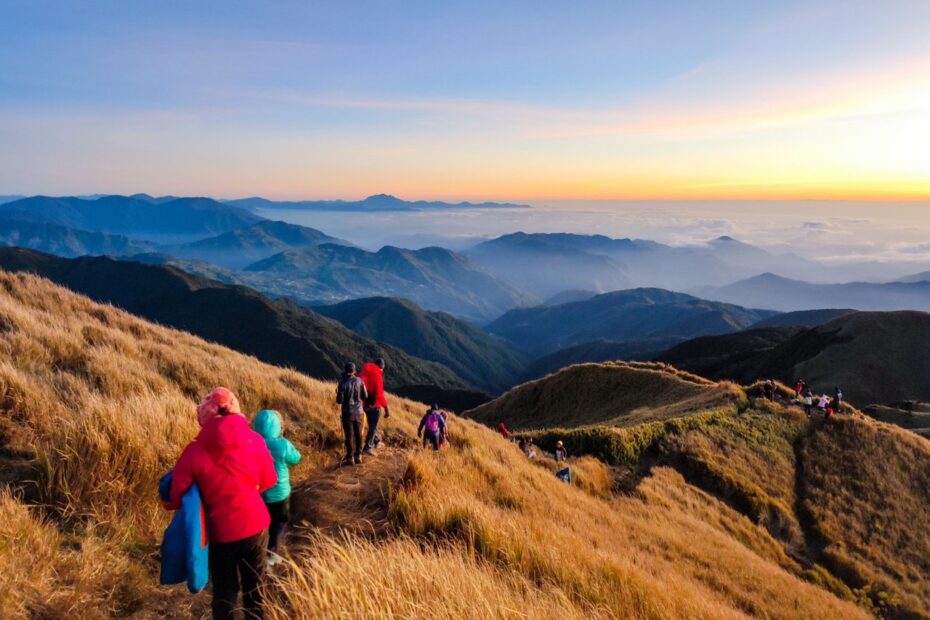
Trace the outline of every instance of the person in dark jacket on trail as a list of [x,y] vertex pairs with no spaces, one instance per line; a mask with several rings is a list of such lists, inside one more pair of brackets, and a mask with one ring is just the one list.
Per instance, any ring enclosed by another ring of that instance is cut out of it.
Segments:
[[418,427],[417,434],[418,438],[422,436],[424,448],[429,442],[435,450],[439,450],[441,440],[445,426],[445,420],[440,411],[437,405],[433,405],[425,414],[421,420]]
[[241,412],[238,400],[230,390],[220,387],[208,394],[196,409],[202,431],[183,451],[172,472],[168,508],[174,510],[179,508],[184,495],[193,484],[197,485],[201,493],[209,545],[209,571],[213,586],[212,612],[215,620],[233,619],[240,588],[246,618],[253,620],[263,618],[260,584],[266,569],[267,529],[270,523],[270,517],[261,493],[272,488],[277,482],[275,465],[263,438],[251,429]]
[[356,374],[356,367],[354,363],[346,363],[344,373],[337,387],[336,402],[341,405],[341,420],[343,429],[346,453],[341,465],[361,464],[363,414],[364,404],[369,397],[364,383]]
[[372,455],[375,445],[375,439],[382,413],[385,419],[389,418],[389,408],[384,389],[383,373],[385,366],[384,358],[379,358],[372,362],[364,364],[359,376],[365,385],[368,395],[365,405],[365,415],[367,423],[367,431],[363,453]]

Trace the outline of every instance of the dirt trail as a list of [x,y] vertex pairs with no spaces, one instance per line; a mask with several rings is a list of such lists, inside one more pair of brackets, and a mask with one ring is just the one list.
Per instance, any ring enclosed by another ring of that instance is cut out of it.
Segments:
[[316,529],[332,534],[341,529],[345,529],[369,536],[379,536],[386,532],[389,524],[387,512],[389,490],[399,483],[406,469],[408,450],[391,446],[382,446],[376,456],[363,457],[363,465],[346,467],[331,467],[321,470],[295,486],[291,499],[292,532],[299,535],[301,530]]

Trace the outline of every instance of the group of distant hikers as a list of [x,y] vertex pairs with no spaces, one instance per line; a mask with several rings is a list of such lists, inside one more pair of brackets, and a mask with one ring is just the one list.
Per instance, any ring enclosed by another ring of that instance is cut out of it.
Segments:
[[[810,418],[815,409],[827,418],[842,411],[843,397],[842,391],[839,386],[834,387],[833,397],[823,393],[817,396],[803,379],[799,378],[794,385],[794,402],[803,406],[806,415]],[[777,392],[775,380],[769,379],[762,384],[762,395],[766,400],[775,401]]]
[[[378,433],[378,427],[382,416],[387,419],[390,414],[384,390],[383,375],[385,363],[381,357],[373,363],[366,363],[358,373],[355,363],[347,363],[337,388],[336,402],[341,405],[341,418],[345,443],[345,456],[341,465],[359,465],[363,454],[370,455],[382,441]],[[434,403],[421,418],[417,432],[418,438],[422,438],[424,447],[430,445],[436,451],[448,441],[447,422],[448,414]],[[362,439],[362,425],[365,420],[368,427],[363,448]]]
[[[498,432],[506,439],[512,443],[516,442],[519,448],[528,459],[536,460],[537,454],[535,443],[533,437],[523,437],[515,438],[506,427],[505,423],[501,422],[498,426]],[[568,458],[568,452],[561,440],[557,440],[553,452],[553,457],[557,464],[561,464],[566,462]],[[565,482],[571,483],[571,469],[566,466],[555,472],[556,477]]]
[[[261,584],[267,569],[283,560],[279,554],[290,512],[289,502],[291,491],[289,468],[298,464],[302,455],[283,434],[283,419],[277,411],[267,409],[257,412],[250,426],[234,393],[223,386],[210,391],[197,407],[197,418],[201,429],[195,440],[186,446],[173,469],[159,483],[159,494],[165,507],[176,512],[162,543],[162,584],[186,583],[193,593],[205,588],[208,577],[213,583],[212,614],[216,620],[233,619],[240,591],[246,619],[263,618]],[[380,442],[379,421],[390,416],[383,376],[385,361],[380,358],[365,364],[358,374],[354,363],[347,363],[337,388],[336,403],[341,406],[341,421],[346,451],[340,465],[359,465],[363,454],[373,454]],[[448,415],[433,404],[419,422],[418,436],[435,450],[448,441]],[[367,421],[367,431],[363,438],[363,426]]]

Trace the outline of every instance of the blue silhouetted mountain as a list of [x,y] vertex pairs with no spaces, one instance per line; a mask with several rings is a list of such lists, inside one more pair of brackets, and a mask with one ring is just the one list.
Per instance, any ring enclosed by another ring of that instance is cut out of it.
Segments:
[[544,299],[568,290],[589,290],[602,292],[640,286],[652,286],[675,290],[689,289],[701,285],[720,285],[767,270],[790,274],[825,274],[828,270],[820,265],[791,254],[773,254],[763,249],[723,236],[701,245],[673,246],[641,239],[614,239],[601,235],[587,235],[560,233],[519,233],[505,235],[479,244],[464,253],[495,275]]
[[86,255],[120,255],[150,252],[156,247],[152,244],[144,241],[136,240],[120,235],[79,230],[49,223],[0,219],[0,246],[28,248],[65,257],[72,257]]
[[318,305],[365,297],[379,296],[408,298],[427,310],[441,311],[478,321],[486,321],[512,308],[529,305],[536,300],[487,273],[462,256],[444,248],[435,247],[411,250],[387,246],[376,252],[332,244],[325,244],[301,250],[283,252],[249,266],[242,274],[257,288],[275,295],[287,295]]
[[695,288],[691,292],[702,297],[726,302],[785,311],[831,308],[851,308],[859,310],[930,310],[930,281],[920,280],[882,283],[854,282],[838,284],[818,284],[785,278],[772,273],[762,274],[724,286]]
[[326,243],[341,245],[351,245],[350,243],[330,236],[316,229],[278,221],[264,220],[252,225],[237,229],[218,236],[200,240],[188,244],[163,247],[161,252],[180,258],[207,262],[233,269],[242,269],[253,263],[285,251],[302,249]]
[[415,211],[445,209],[489,209],[512,208],[530,208],[525,204],[487,202],[477,203],[467,202],[451,203],[439,201],[407,201],[388,194],[377,194],[358,201],[334,200],[276,201],[258,197],[228,200],[224,203],[249,209],[284,209],[330,211]]
[[52,224],[85,231],[116,234],[150,240],[186,239],[191,240],[220,234],[259,222],[261,218],[246,210],[218,202],[209,198],[175,198],[160,202],[123,196],[106,196],[94,199],[67,197],[56,198],[43,196],[35,196],[0,205],[0,219]]
[[488,325],[487,331],[505,338],[524,349],[541,355],[563,348],[596,340],[607,340],[617,342],[651,339],[693,338],[700,335],[729,333],[743,329],[776,313],[771,311],[750,309],[739,306],[711,301],[662,289],[642,288],[614,292],[596,296],[588,300],[549,307],[545,306],[512,310]]

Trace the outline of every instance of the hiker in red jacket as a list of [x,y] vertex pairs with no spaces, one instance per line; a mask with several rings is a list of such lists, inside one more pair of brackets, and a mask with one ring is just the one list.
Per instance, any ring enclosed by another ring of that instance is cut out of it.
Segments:
[[368,398],[365,404],[365,413],[367,425],[367,432],[365,442],[364,454],[372,455],[375,445],[375,439],[381,417],[383,412],[385,419],[389,417],[389,409],[384,390],[383,373],[385,362],[383,358],[379,358],[372,362],[364,364],[359,376],[365,385],[368,394]]
[[274,486],[277,480],[274,463],[263,438],[251,429],[234,394],[226,388],[217,388],[207,395],[197,408],[198,418],[202,426],[200,433],[183,451],[172,473],[169,508],[178,509],[185,492],[196,482],[202,497],[209,543],[209,570],[213,585],[212,611],[215,619],[232,619],[241,585],[246,618],[262,618],[262,604],[259,585],[266,568],[267,529],[271,520],[260,493]]

